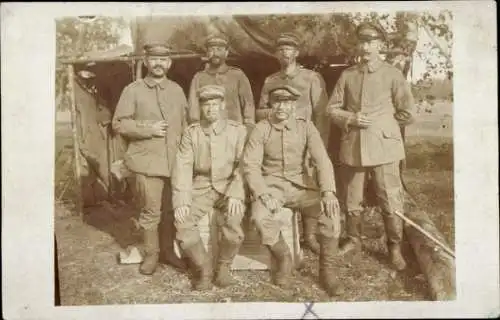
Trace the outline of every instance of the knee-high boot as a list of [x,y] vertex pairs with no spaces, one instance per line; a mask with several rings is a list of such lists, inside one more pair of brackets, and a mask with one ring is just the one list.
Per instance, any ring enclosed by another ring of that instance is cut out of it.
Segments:
[[403,220],[392,213],[384,212],[383,215],[384,224],[387,237],[387,244],[389,253],[389,257],[391,265],[397,270],[402,270],[406,268],[406,263],[402,255],[400,246],[403,236]]

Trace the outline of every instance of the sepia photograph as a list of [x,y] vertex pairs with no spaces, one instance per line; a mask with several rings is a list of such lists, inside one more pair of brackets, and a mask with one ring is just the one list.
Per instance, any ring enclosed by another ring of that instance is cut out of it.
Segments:
[[301,13],[297,14],[174,16],[160,15],[126,17],[106,16],[65,16],[56,19],[55,121],[55,199],[56,285],[61,306],[214,302],[446,301],[456,299],[453,128],[453,13],[448,10],[422,11]]
[[42,3],[1,3],[2,169],[2,310],[4,319],[204,319],[499,318],[500,312],[498,165],[498,131],[496,3],[489,1],[354,2]]

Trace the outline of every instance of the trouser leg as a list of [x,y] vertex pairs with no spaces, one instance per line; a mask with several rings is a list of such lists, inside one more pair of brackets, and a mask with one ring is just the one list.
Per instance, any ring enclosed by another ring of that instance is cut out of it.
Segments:
[[351,251],[359,251],[361,248],[361,230],[363,206],[362,205],[364,197],[363,196],[366,172],[365,168],[344,166],[345,171],[343,176],[345,179],[345,206],[346,214],[345,219],[346,239],[340,246],[339,254],[343,255]]
[[172,196],[171,183],[171,179],[165,179],[165,183],[163,191],[162,215],[159,227],[160,245],[160,262],[170,265],[181,270],[187,270],[186,260],[178,256],[175,251],[174,246],[176,234],[176,229],[174,223],[174,217],[171,198]]
[[217,212],[217,219],[221,236],[219,243],[218,261],[217,262],[215,284],[220,287],[226,287],[234,284],[235,282],[231,274],[231,265],[240,248],[244,238],[244,234],[241,225],[243,214],[229,217],[227,212]]
[[320,249],[317,235],[318,231],[318,217],[320,213],[320,208],[318,207],[318,211],[308,212],[302,211],[302,217],[304,240],[305,246],[310,249],[313,253],[318,254]]
[[319,266],[319,279],[321,287],[327,292],[329,296],[341,295],[344,291],[343,285],[338,281],[337,272],[338,270],[335,261],[335,257],[338,253],[338,249],[340,230],[340,223],[333,220],[325,215],[321,215],[319,219],[319,235],[320,243]]
[[212,286],[211,282],[213,273],[212,258],[208,253],[204,245],[200,234],[199,221],[206,215],[213,210],[214,200],[210,189],[205,190],[193,190],[192,201],[189,214],[183,221],[175,220],[176,234],[176,238],[187,257],[192,263],[195,269],[195,276],[192,287],[196,290],[209,290]]
[[164,183],[164,179],[160,177],[151,177],[138,174],[136,178],[136,188],[141,204],[141,212],[139,218],[139,225],[143,231],[144,258],[140,268],[140,272],[146,275],[150,275],[155,272],[159,258],[159,240],[158,227],[161,217],[161,206]]
[[407,266],[401,252],[401,242],[403,238],[403,223],[402,219],[395,215],[394,212],[404,214],[404,201],[403,190],[400,175],[399,162],[395,162],[378,166],[373,168],[377,195],[382,211],[386,235],[390,261],[393,267],[398,270],[402,270]]

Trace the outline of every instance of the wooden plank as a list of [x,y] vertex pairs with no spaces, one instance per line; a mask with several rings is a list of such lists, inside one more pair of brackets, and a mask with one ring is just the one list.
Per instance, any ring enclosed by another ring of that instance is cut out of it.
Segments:
[[[456,300],[456,276],[455,259],[444,250],[415,228],[406,223],[404,228],[408,241],[413,249],[421,270],[425,277],[428,283],[430,296],[434,301],[452,300]],[[414,222],[423,229],[441,242],[446,243],[444,237],[434,224],[425,211],[416,209],[418,210],[408,210],[405,216]]]
[[[72,136],[74,148],[73,147],[74,155],[74,171],[77,187],[80,191],[82,187],[81,178],[81,171],[80,144],[80,140],[78,128],[79,120],[77,116],[76,105],[75,91],[74,84],[74,71],[72,65],[68,65],[67,68],[68,81],[70,94],[70,105],[72,129]],[[81,197],[77,197],[76,202],[76,206],[80,214],[83,214],[83,210],[82,201]]]

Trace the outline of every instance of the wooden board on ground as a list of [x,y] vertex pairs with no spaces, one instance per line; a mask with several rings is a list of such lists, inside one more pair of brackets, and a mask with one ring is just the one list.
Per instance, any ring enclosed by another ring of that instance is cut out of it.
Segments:
[[[249,217],[244,217],[242,224],[245,238],[238,255],[235,258],[232,265],[232,270],[267,270],[271,269],[273,264],[269,250],[261,244],[260,236],[255,226],[251,223]],[[283,235],[292,253],[292,257],[296,266],[302,261],[303,253],[300,247],[299,239],[298,222],[297,213],[285,208],[285,214],[288,214],[290,223],[283,231]],[[219,236],[213,213],[203,217],[199,224],[200,232],[204,243],[210,255],[214,257],[213,262],[216,263],[217,251],[217,247]]]

